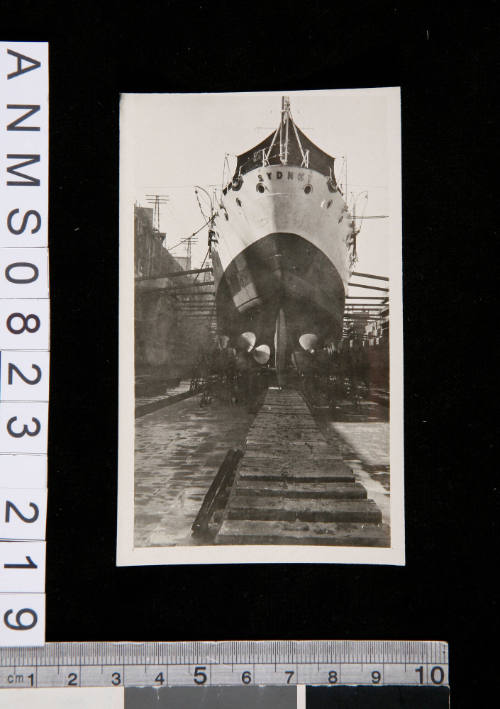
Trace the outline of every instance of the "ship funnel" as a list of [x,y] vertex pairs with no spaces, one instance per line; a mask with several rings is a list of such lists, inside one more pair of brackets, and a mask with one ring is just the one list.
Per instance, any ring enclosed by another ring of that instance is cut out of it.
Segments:
[[249,331],[241,334],[238,338],[237,342],[237,346],[247,352],[249,352],[254,348],[256,340],[256,336],[254,332]]
[[252,354],[253,358],[257,363],[262,365],[267,364],[270,358],[270,352],[271,354],[270,347],[264,344],[256,347]]
[[307,352],[313,353],[318,341],[318,337],[313,333],[307,333],[300,336],[299,341],[300,346]]

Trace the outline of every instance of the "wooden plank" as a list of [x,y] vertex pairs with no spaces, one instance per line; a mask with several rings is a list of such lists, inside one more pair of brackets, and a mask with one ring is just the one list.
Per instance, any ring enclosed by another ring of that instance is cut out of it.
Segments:
[[[265,457],[271,455],[271,457],[277,457],[282,453],[289,456],[303,453],[304,455],[311,456],[316,454],[320,456],[327,453],[330,450],[328,444],[324,438],[316,441],[311,441],[309,446],[306,440],[288,440],[284,441],[282,437],[276,436],[274,440],[261,441],[257,443],[253,441],[246,449],[252,452],[252,455],[257,455],[261,457]],[[274,456],[273,451],[277,452]]]
[[306,471],[311,470],[315,471],[328,472],[340,471],[341,472],[351,472],[350,469],[342,465],[340,459],[330,460],[322,460],[313,454],[307,455],[301,451],[299,456],[298,452],[292,456],[290,455],[290,448],[286,450],[278,451],[278,455],[272,458],[263,452],[255,451],[247,451],[242,467],[256,470],[299,471]]
[[325,482],[317,483],[282,480],[250,480],[241,478],[234,487],[234,494],[241,495],[282,496],[289,498],[300,498],[305,497],[321,499],[325,498],[336,499],[367,499],[366,489],[360,483],[351,483]]
[[325,455],[320,458],[313,455],[305,456],[300,456],[296,454],[293,458],[289,456],[288,458],[279,457],[272,459],[267,456],[263,457],[251,454],[247,451],[241,465],[241,469],[245,469],[249,468],[258,470],[262,469],[285,470],[318,470],[332,472],[337,472],[352,473],[351,468],[345,464],[339,456],[331,456]]
[[225,519],[270,520],[295,520],[333,522],[363,522],[376,524],[381,522],[381,512],[372,500],[320,500],[316,499],[298,500],[271,497],[234,495],[230,498],[225,515]]
[[258,448],[265,446],[264,450],[272,451],[270,447],[279,441],[280,447],[288,449],[289,446],[303,446],[309,443],[316,448],[324,448],[327,444],[323,436],[319,432],[313,432],[306,430],[283,428],[283,429],[275,432],[274,435],[263,436],[257,431],[251,432],[247,438],[247,449],[255,446]]
[[305,406],[278,406],[270,404],[264,404],[261,410],[263,414],[267,412],[274,416],[279,415],[284,415],[288,414],[293,415],[299,415],[307,417],[311,415],[310,414],[309,409]]
[[289,456],[286,458],[279,456],[273,459],[266,456],[262,457],[252,455],[248,450],[245,459],[241,465],[241,469],[248,468],[255,470],[320,470],[324,472],[351,472],[351,469],[339,458],[327,458],[321,459],[313,455],[307,456],[301,456],[297,455],[292,458]]
[[359,272],[352,272],[351,275],[354,276],[369,278],[379,280],[385,281],[389,282],[389,278],[387,277],[380,276],[376,275],[363,273]]
[[348,285],[349,286],[362,288],[386,292],[389,292],[389,289],[376,286],[367,285],[349,282]]
[[215,539],[215,544],[233,544],[318,545],[372,547],[390,547],[390,536],[388,527],[384,525],[374,525],[338,523],[318,523],[267,521],[225,520],[222,525]]
[[281,411],[277,416],[273,407],[270,407],[270,411],[266,406],[260,409],[258,416],[255,420],[254,425],[258,425],[262,421],[266,422],[272,420],[286,420],[299,425],[308,425],[318,427],[308,409],[304,411]]
[[211,517],[216,508],[218,499],[221,495],[226,487],[230,484],[231,478],[234,474],[236,467],[242,455],[242,451],[238,449],[230,449],[227,453],[209,489],[206,494],[200,509],[192,526],[192,532],[196,535],[202,536],[207,534]]
[[296,428],[306,430],[317,431],[318,427],[312,418],[306,418],[304,414],[299,414],[283,413],[279,415],[262,412],[262,413],[252,426],[251,430],[257,429],[257,430],[269,432],[269,427],[272,426],[278,428]]
[[340,459],[324,460],[319,460],[312,456],[309,458],[303,457],[299,457],[284,459],[280,458],[273,460],[266,458],[247,456],[243,462],[240,469],[245,470],[267,471],[270,470],[282,473],[287,471],[291,473],[313,471],[324,473],[339,473],[352,474],[352,470]]
[[323,484],[328,483],[355,483],[355,476],[351,474],[337,474],[314,472],[296,473],[292,474],[274,473],[270,471],[246,471],[240,470],[240,479],[262,481],[285,480],[290,482],[319,483]]
[[251,427],[251,432],[256,431],[263,435],[272,435],[272,431],[270,431],[270,425],[277,431],[284,429],[300,430],[302,432],[309,432],[322,435],[315,424],[306,424],[298,426],[294,421],[294,420],[284,416],[277,424],[271,419],[266,419],[268,420],[261,419],[259,423]]

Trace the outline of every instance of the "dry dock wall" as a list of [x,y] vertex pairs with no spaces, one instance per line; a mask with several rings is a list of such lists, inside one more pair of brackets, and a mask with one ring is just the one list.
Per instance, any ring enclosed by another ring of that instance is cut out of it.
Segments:
[[186,316],[181,300],[185,302],[191,298],[184,294],[180,300],[170,289],[180,286],[187,286],[195,281],[191,275],[165,279],[166,274],[183,270],[182,265],[163,246],[164,235],[153,228],[153,209],[135,206],[134,210],[135,258],[135,361],[137,394],[154,393],[170,382],[189,376],[202,348],[207,344],[209,324],[197,321],[196,327]]

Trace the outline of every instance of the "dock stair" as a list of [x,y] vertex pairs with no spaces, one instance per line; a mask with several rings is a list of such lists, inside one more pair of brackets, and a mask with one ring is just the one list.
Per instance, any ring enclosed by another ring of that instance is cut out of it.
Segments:
[[215,544],[275,544],[288,545],[292,544],[381,547],[390,546],[389,529],[382,522],[381,511],[373,500],[368,499],[366,490],[343,460],[339,452],[326,441],[298,390],[270,388],[248,434],[245,453],[238,465],[214,541]]

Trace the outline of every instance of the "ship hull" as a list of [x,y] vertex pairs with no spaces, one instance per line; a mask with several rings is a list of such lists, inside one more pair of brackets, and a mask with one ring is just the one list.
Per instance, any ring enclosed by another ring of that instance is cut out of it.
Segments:
[[277,318],[281,309],[286,320],[288,351],[300,348],[298,340],[302,334],[313,333],[318,337],[318,346],[338,341],[342,333],[342,322],[345,298],[343,282],[335,267],[322,251],[299,235],[278,233],[267,235],[242,251],[226,268],[219,282],[216,294],[217,319],[219,333],[228,336],[234,344],[241,333],[249,331],[256,335],[256,346],[267,344],[273,352]]
[[338,190],[333,189],[326,176],[313,170],[287,166],[267,166],[250,172],[224,194],[221,210],[214,225],[218,237],[212,255],[216,288],[218,334],[228,336],[234,345],[240,333],[250,331],[256,335],[255,346],[265,344],[275,351],[277,324],[280,312],[286,323],[286,359],[301,349],[298,341],[302,334],[315,334],[318,346],[337,342],[341,338],[346,289],[350,272],[349,250],[353,226],[344,201]]

